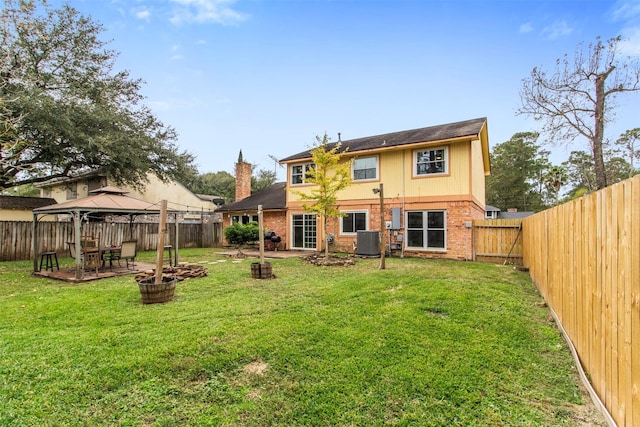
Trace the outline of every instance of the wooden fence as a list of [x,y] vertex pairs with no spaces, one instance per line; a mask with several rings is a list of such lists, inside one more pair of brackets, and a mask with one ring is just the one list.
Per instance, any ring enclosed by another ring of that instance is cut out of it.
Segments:
[[[83,234],[87,235],[100,236],[100,245],[118,244],[125,240],[136,239],[138,251],[155,250],[157,246],[158,232],[158,223],[133,223],[131,227],[128,223],[117,223],[91,222],[83,225]],[[5,221],[0,221],[0,261],[33,260],[32,240],[33,236],[33,222]],[[221,245],[221,223],[199,223],[195,224],[181,223],[178,230],[179,240],[179,248],[196,247],[215,247]],[[68,253],[68,242],[74,240],[74,228],[72,222],[43,222],[38,222],[38,235],[40,251],[54,251],[63,256]],[[175,228],[173,224],[167,224],[167,244],[173,244],[175,240]]]
[[640,426],[640,174],[633,178],[571,202],[523,219],[524,263],[530,269],[531,277],[550,307],[554,311],[574,346],[596,392],[613,419],[620,426]]
[[522,264],[522,248],[521,219],[495,219],[491,220],[473,220],[473,261],[500,263]]

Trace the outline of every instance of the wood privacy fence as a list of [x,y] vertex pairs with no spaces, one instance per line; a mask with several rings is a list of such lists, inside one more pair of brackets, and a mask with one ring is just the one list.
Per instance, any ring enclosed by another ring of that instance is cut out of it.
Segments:
[[[131,227],[128,223],[118,223],[90,222],[83,225],[83,235],[100,236],[100,245],[118,244],[125,240],[137,240],[137,247],[139,251],[153,250],[157,249],[159,223],[133,223]],[[33,236],[33,222],[5,221],[0,221],[0,261],[28,260],[33,258],[32,240]],[[74,240],[74,227],[72,222],[38,222],[38,235],[40,252],[47,251],[54,251],[62,256],[69,255],[67,242]],[[221,245],[221,223],[201,223],[193,224],[181,223],[178,230],[179,240],[179,248],[196,247],[215,247]],[[175,227],[171,223],[167,225],[167,232],[166,243],[172,245],[175,240]]]
[[618,426],[640,426],[640,174],[633,178],[560,206],[523,219],[524,263],[530,270],[531,277],[550,307],[556,314],[575,347],[582,365],[589,375],[594,389]]
[[472,224],[473,226],[473,261],[503,263],[522,264],[522,246],[521,219],[495,219],[491,220],[474,220]]

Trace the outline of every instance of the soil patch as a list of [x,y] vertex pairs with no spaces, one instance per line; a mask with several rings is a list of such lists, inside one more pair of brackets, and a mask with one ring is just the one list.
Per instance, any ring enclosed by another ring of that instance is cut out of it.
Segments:
[[309,264],[320,266],[349,266],[355,264],[355,260],[351,257],[344,257],[333,255],[329,255],[329,257],[325,257],[324,254],[315,253],[313,254],[301,257],[302,262]]

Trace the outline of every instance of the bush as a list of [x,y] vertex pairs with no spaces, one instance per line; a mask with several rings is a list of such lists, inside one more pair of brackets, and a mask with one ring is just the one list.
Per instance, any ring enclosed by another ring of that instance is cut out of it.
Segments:
[[239,247],[248,243],[259,241],[259,230],[258,223],[254,222],[246,224],[235,223],[224,229],[225,239],[230,243],[238,246]]

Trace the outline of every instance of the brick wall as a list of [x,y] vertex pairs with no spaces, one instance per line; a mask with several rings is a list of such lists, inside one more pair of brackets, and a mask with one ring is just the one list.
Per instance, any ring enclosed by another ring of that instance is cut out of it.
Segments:
[[[414,204],[406,210],[446,210],[447,225],[446,238],[447,246],[446,251],[428,250],[405,250],[403,255],[428,258],[440,258],[464,260],[471,260],[473,252],[472,229],[466,224],[474,219],[484,219],[484,210],[475,203],[468,201],[449,201],[451,202],[427,203],[418,205]],[[330,219],[328,223],[328,232],[335,235],[334,243],[330,247],[331,251],[354,253],[354,244],[357,240],[357,236],[340,236],[340,219]],[[380,230],[380,220],[379,207],[377,203],[364,205],[349,209],[365,209],[369,211],[369,230],[375,231]],[[403,239],[403,230],[384,230],[385,246],[389,245],[389,233],[391,233],[391,245],[401,244],[398,240],[398,236]],[[385,211],[384,215],[385,221],[390,221],[392,216],[392,208],[401,206],[385,205]],[[392,255],[399,254],[400,250],[393,250]],[[402,224],[404,227],[404,212],[402,212]]]
[[[287,248],[288,244],[287,237],[288,235],[286,227],[286,213],[281,211],[270,212],[266,210],[263,214],[263,226],[265,232],[274,231],[277,235],[281,237],[281,242],[278,248],[282,250]],[[227,213],[225,212],[223,216],[223,230],[231,225],[231,215],[241,215],[244,213]],[[224,231],[223,234],[223,246],[231,246],[224,237]],[[257,212],[252,213],[257,215]]]
[[237,201],[245,199],[251,195],[251,182],[252,164],[245,162],[237,162],[235,166],[235,185],[236,183],[235,192],[235,200]]

